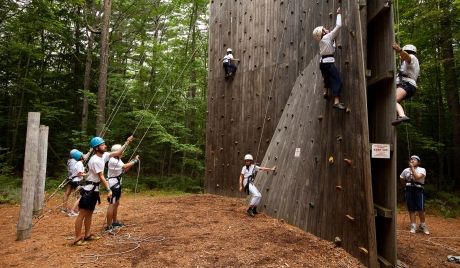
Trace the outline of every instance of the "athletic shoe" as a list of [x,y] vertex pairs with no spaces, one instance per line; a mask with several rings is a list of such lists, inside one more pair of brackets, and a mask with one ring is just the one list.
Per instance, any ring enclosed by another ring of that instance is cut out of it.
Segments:
[[410,231],[410,233],[415,234],[416,232],[416,225],[415,224],[411,224]]
[[333,109],[334,108],[341,110],[345,110],[346,108],[344,104],[342,103],[337,103],[333,105]]
[[431,234],[430,233],[426,225],[424,224],[420,224],[419,226],[419,230],[427,235]]
[[113,222],[112,225],[112,227],[115,227],[113,228],[117,227],[121,227],[125,226],[123,223],[119,222]]
[[251,207],[249,209],[248,207],[247,213],[249,216],[254,217],[255,216]]
[[257,210],[257,207],[253,207],[252,211],[254,215],[259,214]]
[[67,215],[70,217],[75,217],[79,215],[79,213],[78,212],[70,211]]
[[410,118],[406,116],[400,117],[401,116],[397,116],[396,120],[394,120],[391,124],[394,126],[399,125],[401,123],[405,122],[410,121]]

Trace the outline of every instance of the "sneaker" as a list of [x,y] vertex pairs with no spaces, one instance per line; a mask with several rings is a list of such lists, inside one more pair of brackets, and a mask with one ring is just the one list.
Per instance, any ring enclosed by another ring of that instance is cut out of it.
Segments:
[[392,124],[394,126],[396,126],[400,124],[401,123],[405,122],[410,121],[410,118],[406,116],[400,117],[401,116],[397,116],[396,120],[392,121],[391,125]]
[[79,213],[78,212],[70,211],[67,215],[70,217],[75,217],[79,215]]
[[114,228],[113,227],[112,225],[105,227],[105,232],[110,233],[112,232]]
[[252,211],[254,215],[259,214],[257,210],[257,207],[253,207],[252,210]]
[[410,231],[411,234],[415,234],[416,232],[416,225],[415,224],[411,224]]
[[113,228],[117,227],[121,227],[125,226],[123,223],[119,222],[113,222],[112,225],[112,227],[115,227]]
[[249,209],[248,207],[247,213],[249,216],[254,217],[255,216],[251,207]]
[[419,230],[427,235],[431,234],[430,233],[426,225],[424,224],[420,224],[419,226]]
[[345,110],[346,108],[344,104],[342,103],[337,103],[333,105],[333,109],[334,108],[341,110]]

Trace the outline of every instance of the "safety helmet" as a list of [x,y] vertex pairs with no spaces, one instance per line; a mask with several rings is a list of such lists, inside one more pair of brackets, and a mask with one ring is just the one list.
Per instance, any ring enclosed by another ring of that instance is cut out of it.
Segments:
[[416,159],[419,163],[421,161],[420,157],[416,155],[413,155],[409,158],[412,159]]
[[74,149],[76,150],[72,150],[71,154],[71,158],[76,159],[74,160],[78,161],[82,158],[83,154],[81,151]]
[[253,156],[250,154],[246,154],[244,158],[244,160],[249,160],[253,161]]
[[102,144],[106,143],[105,142],[101,137],[93,137],[90,142],[90,147],[94,149],[95,148]]
[[320,41],[322,37],[324,28],[323,26],[319,26],[314,29],[312,35],[313,33],[313,38],[318,41]]
[[111,147],[111,151],[114,152],[120,150],[120,148],[123,146],[120,144],[116,144]]
[[227,48],[227,52],[232,52],[232,49],[231,48]]
[[414,53],[418,52],[417,51],[416,47],[413,45],[410,44],[403,46],[402,50],[406,51],[410,51]]
[[76,149],[72,149],[69,154],[69,158],[73,158],[72,155],[73,157],[73,153],[79,151]]

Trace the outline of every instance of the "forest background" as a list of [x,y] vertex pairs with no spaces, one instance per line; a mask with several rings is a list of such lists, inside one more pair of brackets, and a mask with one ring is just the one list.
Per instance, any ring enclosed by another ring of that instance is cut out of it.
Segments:
[[[140,189],[163,188],[189,192],[202,192],[204,172],[207,83],[208,0],[71,0],[63,1],[41,0],[0,0],[0,138],[0,202],[16,202],[19,198],[24,152],[27,115],[29,111],[41,112],[41,123],[50,127],[47,178],[47,189],[55,188],[65,177],[67,160],[70,149],[75,148],[87,152],[89,139],[96,134],[103,134],[108,144],[121,143],[133,132],[137,138],[124,157],[129,158],[135,150],[142,158]],[[430,208],[447,216],[460,215],[460,163],[460,107],[459,89],[460,81],[460,0],[395,0],[396,39],[402,45],[410,43],[417,47],[421,69],[416,96],[404,104],[411,120],[410,124],[398,126],[398,173],[406,167],[409,155],[416,154],[422,158],[422,166],[427,169],[427,194]],[[133,182],[125,179],[128,190]]]

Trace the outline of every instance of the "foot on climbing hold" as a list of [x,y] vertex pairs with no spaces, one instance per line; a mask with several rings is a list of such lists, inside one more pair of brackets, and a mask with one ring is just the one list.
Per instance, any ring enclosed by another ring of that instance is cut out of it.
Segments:
[[337,103],[333,105],[333,109],[334,108],[341,110],[345,110],[346,108],[344,104],[342,103]]
[[393,126],[399,125],[401,123],[405,122],[410,121],[410,118],[406,116],[397,116],[396,121],[395,119],[392,123]]

